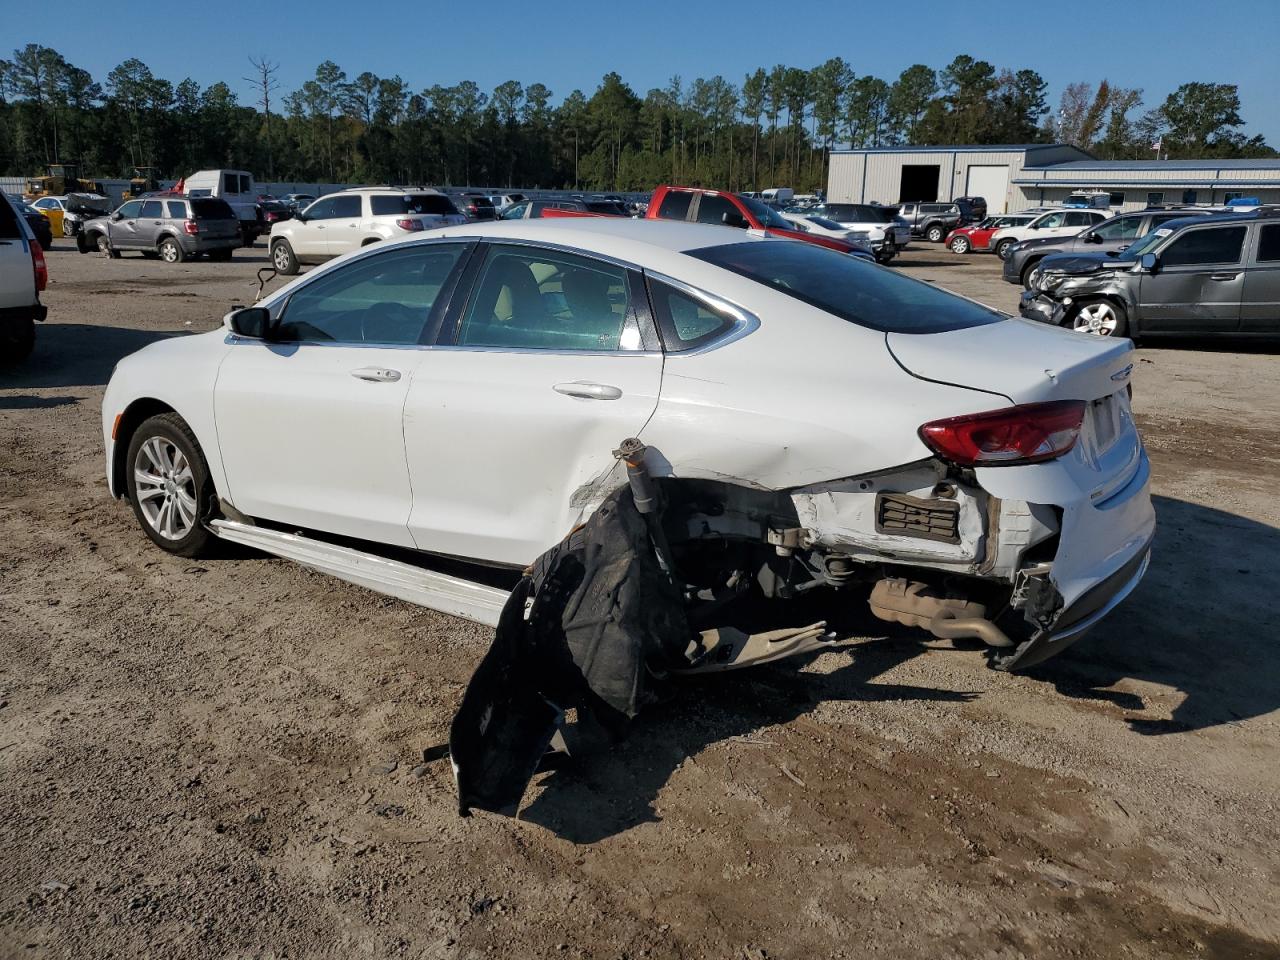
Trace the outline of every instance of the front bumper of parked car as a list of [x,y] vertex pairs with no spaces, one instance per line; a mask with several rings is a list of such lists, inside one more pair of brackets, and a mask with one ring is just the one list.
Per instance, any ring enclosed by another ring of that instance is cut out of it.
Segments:
[[1019,310],[1020,315],[1025,318],[1054,325],[1061,325],[1065,318],[1070,305],[1068,302],[1061,302],[1035,290],[1023,291],[1020,299]]

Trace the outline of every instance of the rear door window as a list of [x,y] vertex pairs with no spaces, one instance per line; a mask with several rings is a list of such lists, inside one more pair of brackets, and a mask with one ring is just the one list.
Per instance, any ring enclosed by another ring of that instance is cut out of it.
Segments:
[[1142,221],[1142,217],[1127,217],[1115,219],[1098,227],[1092,232],[1099,237],[1106,241],[1118,241],[1135,239],[1139,234]]
[[1090,214],[1082,212],[1072,212],[1066,214],[1063,225],[1067,227],[1086,227],[1096,221]]
[[1260,234],[1257,257],[1258,262],[1275,262],[1280,261],[1280,223],[1262,226]]
[[225,173],[223,176],[223,193],[237,194],[242,192],[241,188],[239,175],[232,173]]
[[1222,264],[1235,264],[1240,262],[1242,248],[1247,229],[1242,225],[1238,226],[1189,230],[1177,237],[1161,252],[1160,261],[1162,266]]
[[856,324],[880,331],[912,334],[942,332],[1006,320],[1005,315],[891,270],[887,270],[812,244],[781,241],[762,241],[730,244],[689,251],[689,255],[725,269]]
[[148,200],[143,203],[139,215],[142,218],[162,218],[164,215],[162,202],[154,200]]
[[361,199],[359,195],[347,195],[334,198],[332,218],[361,217]]
[[18,218],[14,208],[6,198],[0,197],[0,239],[8,240],[19,239],[25,236],[20,226]]
[[458,340],[458,346],[497,347],[531,350],[568,351],[608,351],[641,349],[639,329],[629,302],[629,287],[625,268],[555,251],[496,245],[489,250],[481,276],[470,299]]
[[693,196],[689,191],[669,191],[663,199],[658,212],[659,217],[665,219],[682,220],[686,219]]

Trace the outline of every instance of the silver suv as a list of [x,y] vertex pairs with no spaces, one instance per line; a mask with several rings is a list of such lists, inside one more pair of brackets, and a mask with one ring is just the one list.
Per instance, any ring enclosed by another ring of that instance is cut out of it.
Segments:
[[210,260],[228,261],[241,242],[239,219],[230,205],[223,200],[211,197],[152,197],[127,201],[111,214],[85,222],[76,239],[79,251],[84,254],[94,250],[112,258],[119,258],[124,251],[135,251],[173,264],[206,254]]
[[272,224],[270,243],[272,264],[279,273],[287,275],[297,274],[301,263],[316,263],[339,256],[376,242],[407,236],[416,232],[468,222],[449,197],[432,188],[413,189],[389,187],[351,189],[321,197],[290,219]]

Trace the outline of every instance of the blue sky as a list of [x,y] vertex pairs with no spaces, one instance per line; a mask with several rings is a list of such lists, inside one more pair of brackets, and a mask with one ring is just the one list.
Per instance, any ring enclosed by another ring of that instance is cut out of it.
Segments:
[[605,72],[616,69],[640,96],[677,73],[687,79],[720,74],[736,84],[756,66],[813,66],[832,56],[843,56],[859,75],[873,74],[890,80],[915,61],[940,68],[961,52],[1003,67],[1036,69],[1049,82],[1052,107],[1068,82],[1106,78],[1114,84],[1144,89],[1144,109],[1158,105],[1178,84],[1195,80],[1238,84],[1247,131],[1280,146],[1280,71],[1274,46],[1280,31],[1280,0],[1077,0],[1063,5],[1031,0],[886,0],[699,3],[695,0],[645,0],[632,4],[570,0],[491,0],[483,4],[330,0],[152,5],[141,11],[79,0],[57,2],[57,15],[40,14],[20,0],[0,0],[0,21],[6,24],[4,48],[34,41],[54,48],[102,81],[113,66],[135,55],[159,75],[175,82],[189,75],[202,84],[225,79],[247,104],[251,102],[248,55],[265,55],[279,63],[282,93],[300,85],[323,59],[333,59],[352,77],[363,71],[404,77],[414,89],[472,79],[487,91],[509,79],[546,83],[559,99],[576,87],[589,95]]

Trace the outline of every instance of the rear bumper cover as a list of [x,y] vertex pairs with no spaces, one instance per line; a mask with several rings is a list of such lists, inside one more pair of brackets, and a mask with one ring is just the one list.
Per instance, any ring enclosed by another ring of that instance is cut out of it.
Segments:
[[1138,552],[1116,571],[1087,591],[1061,613],[1050,629],[1040,632],[1030,640],[1022,644],[1008,657],[997,661],[996,665],[999,669],[1008,671],[1024,669],[1040,663],[1057,654],[1083,636],[1126,598],[1140,582],[1149,565],[1151,553],[1151,541],[1149,540]]
[[47,308],[37,300],[35,303],[16,307],[0,308],[0,323],[15,322],[24,322],[28,320],[43,321],[47,318]]

